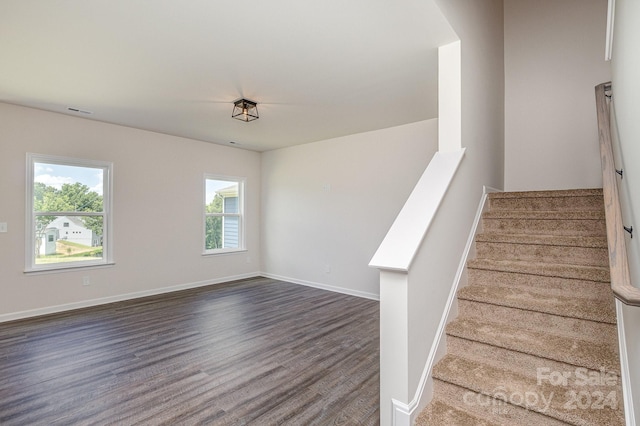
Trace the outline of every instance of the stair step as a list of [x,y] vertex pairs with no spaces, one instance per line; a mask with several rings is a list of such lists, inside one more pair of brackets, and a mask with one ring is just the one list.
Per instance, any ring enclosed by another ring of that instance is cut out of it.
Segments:
[[447,325],[447,334],[465,339],[553,360],[564,363],[597,371],[601,369],[608,371],[617,371],[619,363],[617,345],[588,341],[578,338],[569,338],[565,336],[555,335],[548,332],[523,329],[516,324],[515,326],[463,317],[459,318]]
[[608,267],[581,265],[557,264],[553,263],[509,260],[479,259],[472,259],[467,262],[467,267],[471,269],[479,269],[492,271],[511,272],[515,273],[541,277],[563,278],[610,283],[610,271]]
[[590,321],[582,319],[556,315],[542,312],[529,311],[512,307],[496,305],[470,300],[459,299],[458,304],[459,317],[500,323],[510,325],[516,324],[525,329],[537,331],[553,330],[553,334],[573,338],[580,338],[584,340],[617,345],[617,330],[616,325],[605,322]]
[[[434,379],[434,391],[437,395],[437,400],[449,406],[486,421],[503,426],[566,426],[567,423],[530,410],[495,399],[441,380]],[[422,424],[437,426],[450,426],[450,423],[432,422]],[[453,423],[457,426],[475,426],[475,423]]]
[[504,287],[523,287],[528,289],[534,288],[538,291],[544,291],[551,295],[574,295],[579,294],[581,298],[588,299],[605,299],[611,297],[611,291],[610,284],[606,282],[544,276],[533,275],[525,273],[505,272],[506,271],[478,269],[469,267],[467,270],[469,285],[492,285]]
[[479,234],[476,239],[476,254],[478,258],[485,258],[501,260],[518,260],[583,265],[601,266],[605,267],[609,265],[607,242],[606,237],[592,237],[588,236],[580,237],[515,234],[491,234]]
[[483,214],[482,225],[485,232],[517,234],[550,235],[595,236],[606,236],[606,231],[604,211],[488,211]]
[[489,194],[489,204],[491,210],[532,210],[555,211],[569,211],[602,210],[604,206],[602,189],[583,189],[581,190],[553,191],[538,191],[493,193]]
[[[547,378],[541,380],[520,373],[498,368],[479,362],[448,354],[433,369],[434,378],[460,387],[461,398],[457,401],[464,405],[474,401],[468,391],[497,399],[509,401],[511,405],[519,406],[574,425],[624,425],[624,417],[621,407],[621,395],[618,385],[603,384],[598,386],[582,386],[578,384],[579,377],[567,376],[567,384],[558,382],[556,386]],[[584,396],[580,399],[572,399],[570,391]],[[568,372],[553,372],[561,375]]]
[[550,246],[574,247],[595,248],[608,248],[607,240],[607,236],[575,236],[553,235],[537,235],[519,234],[497,233],[481,233],[476,236],[476,242],[508,243],[515,244],[524,244]]
[[502,210],[495,211],[491,210],[484,213],[482,217],[500,219],[536,219],[550,221],[557,221],[576,220],[580,221],[603,220],[605,219],[605,214],[604,210],[590,211],[592,210],[560,211],[532,211]]
[[442,401],[436,400],[425,410],[418,417],[415,422],[415,426],[430,426],[434,425],[463,426],[473,425],[476,426],[502,426],[498,423],[494,423],[476,416],[446,403]]
[[[460,289],[457,295],[458,317],[446,327],[447,354],[433,367],[434,398],[417,420],[417,425],[498,425],[502,426],[625,425],[619,362],[615,303],[610,286],[610,276],[603,194],[601,188],[564,191],[533,191],[489,194],[489,210],[483,214],[480,234],[475,237],[475,258],[467,262],[467,286]],[[580,383],[581,379],[591,379],[586,383]]]
[[[519,372],[530,377],[537,377],[539,368],[548,371],[567,371],[574,372],[578,368],[586,368],[559,361],[497,346],[491,344],[456,336],[452,334],[447,334],[446,339],[447,349],[447,353],[490,365],[496,368],[501,368]],[[602,371],[606,372],[607,377],[616,377],[619,381],[619,369],[606,370],[603,366]],[[601,368],[588,370],[600,374]]]
[[458,300],[471,300],[484,303],[521,309],[528,311],[541,312],[561,316],[616,324],[615,307],[612,301],[585,300],[576,297],[556,296],[521,288],[507,288],[496,286],[489,286],[476,285],[464,287],[458,291]]

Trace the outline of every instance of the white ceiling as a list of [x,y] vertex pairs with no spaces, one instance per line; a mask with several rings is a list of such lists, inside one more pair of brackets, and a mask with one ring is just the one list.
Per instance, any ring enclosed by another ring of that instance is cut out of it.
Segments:
[[[0,0],[0,101],[216,143],[263,151],[434,118],[437,114],[437,47],[456,38],[432,0],[249,0],[239,1],[201,0]],[[247,124],[230,118],[234,100],[244,97],[258,102],[260,119]],[[69,112],[68,107],[91,111],[91,115]]]

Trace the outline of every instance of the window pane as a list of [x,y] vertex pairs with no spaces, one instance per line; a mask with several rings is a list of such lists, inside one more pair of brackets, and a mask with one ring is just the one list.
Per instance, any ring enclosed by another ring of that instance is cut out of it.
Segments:
[[223,209],[224,213],[239,213],[238,193],[236,188],[235,195],[228,196],[224,198]]
[[239,248],[239,217],[224,217],[223,224],[223,248]]
[[103,188],[104,170],[100,168],[74,166],[34,162],[33,207],[35,212],[103,212]]
[[103,216],[36,216],[34,236],[35,264],[47,264],[69,262],[103,260],[102,244],[103,236]]
[[223,218],[216,216],[206,216],[206,228],[205,249],[207,250],[218,249],[222,248],[222,226]]
[[224,211],[225,199],[230,198],[235,198],[236,203],[239,195],[239,183],[234,181],[211,179],[206,179],[206,196],[205,201],[208,213],[222,213],[223,211],[229,213],[238,213],[237,204],[235,211]]

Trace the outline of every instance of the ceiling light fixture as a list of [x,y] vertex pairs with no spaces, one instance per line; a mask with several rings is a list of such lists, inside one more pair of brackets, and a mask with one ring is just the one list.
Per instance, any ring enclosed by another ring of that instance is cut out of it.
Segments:
[[257,103],[249,100],[244,99],[240,99],[234,102],[234,106],[232,114],[232,118],[247,122],[255,120],[259,118],[257,107]]

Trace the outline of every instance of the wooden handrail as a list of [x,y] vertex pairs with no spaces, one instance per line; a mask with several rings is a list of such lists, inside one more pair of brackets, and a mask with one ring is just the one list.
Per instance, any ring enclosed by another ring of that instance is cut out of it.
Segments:
[[595,89],[598,127],[603,181],[603,191],[605,210],[611,281],[611,287],[615,297],[627,305],[640,306],[640,289],[635,287],[631,283],[625,240],[625,232],[623,228],[622,215],[619,198],[613,154],[609,106],[606,99],[606,91],[610,89],[611,82],[598,85]]

